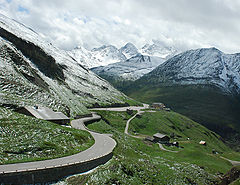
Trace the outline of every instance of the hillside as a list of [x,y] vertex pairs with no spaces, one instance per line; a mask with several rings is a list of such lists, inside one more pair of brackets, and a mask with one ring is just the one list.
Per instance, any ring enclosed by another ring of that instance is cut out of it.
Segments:
[[219,134],[232,144],[238,146],[237,144],[240,140],[240,119],[239,115],[240,105],[239,98],[240,80],[240,61],[239,54],[226,54],[214,48],[191,50],[177,55],[158,67],[129,86],[124,92],[130,96],[147,103],[158,102],[162,102],[166,104],[174,110],[187,116]]
[[65,51],[61,50],[44,40],[44,38],[39,34],[19,23],[0,14],[0,79],[0,105],[14,108],[25,105],[33,105],[38,104],[50,107],[57,111],[61,111],[70,116],[81,114],[88,112],[85,106],[99,105],[122,104],[129,100],[126,96],[115,89],[107,82],[96,75],[92,72],[85,68],[74,59],[68,55]]
[[[163,111],[153,112],[147,112],[143,113],[142,117],[135,118],[130,124],[130,130],[134,131],[139,136],[152,136],[153,133],[160,132],[167,134],[174,133],[175,139],[172,138],[171,141],[178,141],[181,148],[164,146],[171,150],[180,151],[177,153],[164,151],[160,149],[158,145],[138,138],[131,137],[123,133],[126,122],[131,116],[124,112],[96,111],[103,117],[105,121],[101,120],[100,122],[89,124],[87,128],[103,133],[111,133],[118,143],[117,147],[114,151],[114,158],[106,164],[100,167],[96,170],[88,174],[78,175],[67,178],[64,182],[72,184],[88,183],[89,184],[177,184],[215,184],[219,182],[220,174],[225,173],[231,168],[231,164],[218,156],[223,154],[228,155],[232,151],[220,140],[220,136],[197,123],[181,115],[174,112],[167,112]],[[207,146],[199,145],[199,140],[207,140]],[[214,148],[219,154],[211,154]],[[236,158],[240,155],[235,153]]]

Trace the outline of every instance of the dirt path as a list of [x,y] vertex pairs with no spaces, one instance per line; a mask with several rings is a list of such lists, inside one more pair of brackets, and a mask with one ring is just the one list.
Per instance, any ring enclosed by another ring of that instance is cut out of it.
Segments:
[[178,153],[180,151],[174,151],[165,149],[161,143],[158,143],[159,146],[161,150],[163,150],[169,152]]
[[109,108],[99,108],[89,109],[92,110],[99,110],[112,111],[116,111],[123,112],[128,110],[126,109],[137,111],[137,113],[128,120],[127,121],[125,128],[124,133],[132,137],[137,138],[142,138],[141,136],[137,136],[131,135],[128,131],[129,127],[129,123],[139,114],[143,113],[145,111],[142,111],[142,109],[146,109],[150,107],[149,106],[148,104],[143,104],[143,107],[131,106],[127,107],[123,107]]

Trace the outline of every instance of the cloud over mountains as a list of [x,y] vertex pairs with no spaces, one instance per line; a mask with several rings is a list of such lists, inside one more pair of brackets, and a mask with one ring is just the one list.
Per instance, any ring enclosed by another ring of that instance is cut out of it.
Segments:
[[155,38],[169,45],[173,45],[181,50],[193,48],[214,46],[226,52],[239,52],[240,38],[239,39],[240,25],[240,14],[238,10],[240,9],[240,2],[235,0],[174,0],[170,1],[160,0],[99,0],[83,0],[79,1],[71,0],[43,0],[39,1],[29,0],[0,0],[0,12],[21,22],[39,32],[44,34],[46,38],[55,43],[61,48],[66,49],[71,49],[78,45],[82,45],[88,48],[97,47],[106,44],[112,44],[119,47],[130,41],[139,47]]

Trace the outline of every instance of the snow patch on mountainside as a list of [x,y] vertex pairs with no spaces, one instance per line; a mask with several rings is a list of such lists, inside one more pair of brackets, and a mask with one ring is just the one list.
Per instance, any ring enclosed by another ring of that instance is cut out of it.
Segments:
[[99,67],[94,68],[90,69],[97,74],[103,77],[106,76],[118,79],[122,77],[122,80],[131,80],[133,81],[139,78],[145,74],[151,71],[164,61],[163,59],[156,57],[144,56],[140,54],[137,55],[129,59],[124,62],[121,62]]

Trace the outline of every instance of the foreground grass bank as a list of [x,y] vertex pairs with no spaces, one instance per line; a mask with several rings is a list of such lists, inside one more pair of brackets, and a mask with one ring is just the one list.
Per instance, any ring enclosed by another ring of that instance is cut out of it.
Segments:
[[94,144],[94,140],[88,132],[70,128],[68,128],[49,122],[42,120],[37,119],[16,113],[4,108],[0,108],[0,164],[16,163],[20,162],[24,162],[57,158],[74,154],[79,152],[85,150]]
[[[193,143],[184,143],[184,138],[183,137],[181,145],[185,148],[178,149],[181,151],[177,153],[162,151],[157,144],[150,143],[140,139],[133,138],[123,133],[126,121],[130,116],[122,112],[118,112],[96,111],[103,116],[105,121],[102,120],[88,125],[89,128],[98,132],[107,133],[111,133],[118,144],[115,150],[113,159],[93,172],[87,175],[81,175],[73,176],[65,180],[65,183],[70,184],[79,184],[83,183],[94,184],[215,184],[219,182],[219,176],[222,174],[227,172],[232,166],[229,162],[222,159],[217,155],[213,155],[210,147],[219,144],[216,149],[223,152],[225,151],[229,152],[231,150],[221,142],[217,140],[218,135],[214,136],[210,131],[198,124],[186,118],[189,124],[193,125],[184,135],[186,138],[188,132],[193,133],[191,137]],[[193,136],[197,132],[201,132],[200,135],[201,136],[208,141],[209,147],[204,149],[197,145],[198,138]],[[181,125],[185,118],[177,114],[175,115],[179,120],[171,124],[178,128],[177,124],[180,119],[181,121],[179,125]],[[147,124],[145,128],[145,135],[152,135],[152,128],[147,128],[151,125]],[[159,113],[152,113],[151,117],[156,117],[152,119],[161,119]],[[143,120],[143,123],[147,121],[144,117],[135,119],[136,122]],[[172,119],[170,113],[164,118]],[[217,139],[209,139],[205,137],[215,137]],[[179,131],[175,134],[181,135],[181,131]],[[196,126],[196,130],[190,130]],[[203,133],[209,133],[209,136],[207,136]],[[140,129],[139,132],[144,131],[144,129]]]

